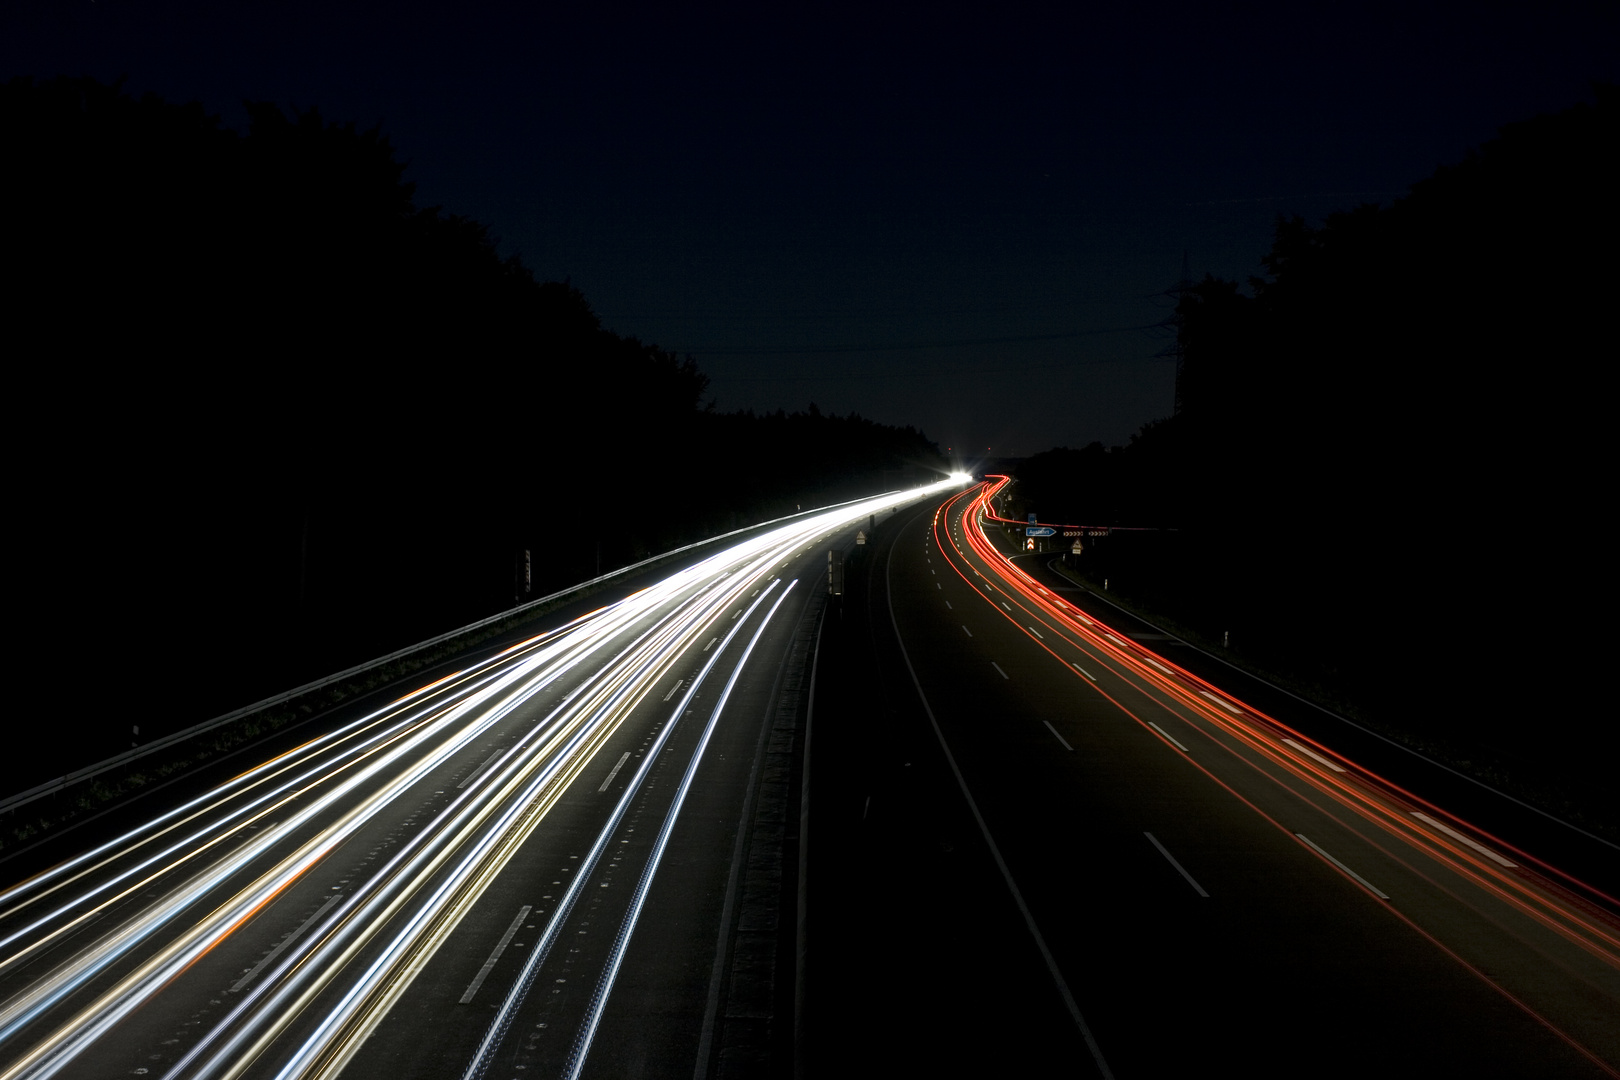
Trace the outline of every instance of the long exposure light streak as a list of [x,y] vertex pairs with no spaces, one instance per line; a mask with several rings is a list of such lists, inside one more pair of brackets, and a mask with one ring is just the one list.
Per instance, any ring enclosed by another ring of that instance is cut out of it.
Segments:
[[[321,1076],[338,1072],[620,726],[684,663],[703,670],[678,682],[681,692],[592,849],[597,859],[612,828],[711,669],[746,663],[725,648],[737,633],[764,631],[752,614],[767,600],[787,595],[775,573],[830,533],[953,485],[948,481],[795,518],[740,542],[617,602],[402,694],[388,705],[334,728],[0,893],[0,1079],[62,1075],[107,1039],[130,1038],[132,1015],[197,978],[224,979],[222,1014],[199,1026],[163,1068],[168,1076],[224,1080],[242,1075]],[[220,973],[218,956],[245,930],[290,905],[289,934],[257,961]],[[363,875],[331,886],[312,884],[339,851],[365,854]],[[560,904],[548,916],[552,934],[567,912]],[[576,890],[588,874],[589,860],[570,884]],[[715,635],[727,643],[702,651]]]
[[[703,668],[681,696],[653,745],[634,774],[572,881],[544,935],[531,953],[528,962],[508,993],[465,1074],[468,1080],[476,1080],[488,1068],[494,1051],[499,1047],[529,991],[536,973],[549,954],[564,921],[576,902],[585,882],[598,863],[613,833],[626,814],[636,794],[640,791],[653,764],[675,730],[676,723],[700,689],[707,676],[719,662],[731,640],[744,628],[744,621],[738,621],[731,627],[719,649],[709,651]],[[764,602],[771,593],[763,591],[749,610]]]
[[[1608,913],[1618,906],[1613,898],[1462,820],[1243,701],[1065,602],[1017,565],[983,530],[988,523],[1013,528],[1024,524],[995,515],[989,500],[1009,481],[1002,477],[946,502],[935,517],[932,531],[935,547],[966,587],[983,597],[986,610],[1013,627],[1075,679],[1077,693],[1096,697],[1183,753],[1183,760],[1316,856],[1384,901],[1398,902],[1242,794],[1222,776],[1228,763],[1308,804],[1409,875],[1449,899],[1594,994],[1613,994],[1615,972],[1620,972],[1620,930]],[[1527,1003],[1523,995],[1423,927],[1419,908],[1390,912],[1610,1075],[1620,1073]],[[1150,705],[1181,721],[1202,741],[1191,750],[1140,713]],[[1567,942],[1597,962],[1597,967],[1575,971],[1566,952],[1555,959],[1540,931]],[[1118,680],[1105,687],[1087,668],[1109,673]],[[1509,926],[1508,913],[1526,921]],[[1134,709],[1123,698],[1141,697]]]
[[[329,1011],[315,1032],[277,1075],[282,1078],[298,1076],[334,1041],[338,1028],[358,1010],[363,988],[374,986],[386,968],[411,944],[415,930],[430,914],[438,909],[453,883],[462,879],[460,874],[453,876],[427,904],[421,906],[408,925],[366,974],[337,1006]],[[628,806],[646,769],[657,756],[650,753],[623,798],[612,820],[615,824],[622,816],[622,808]],[[583,864],[571,887],[578,888],[589,872]],[[777,582],[772,582],[765,593],[749,609],[750,613],[773,592]],[[664,727],[664,739],[673,730],[680,715],[678,711]],[[739,621],[727,638],[727,643],[744,624]],[[634,685],[643,691],[650,683],[639,680]],[[701,674],[690,690],[694,693],[703,680]],[[474,855],[469,855],[462,865],[467,866],[473,862]],[[711,664],[719,659],[723,648],[714,654]],[[351,1045],[358,1045],[359,1038],[350,1039]],[[606,828],[601,835],[605,838],[611,830]],[[333,1063],[341,1065],[342,1057]]]
[[[1544,879],[1506,873],[1498,861],[1485,862],[1476,852],[1447,844],[1418,828],[1409,814],[1419,806],[1519,854],[1525,860],[1613,905],[1614,900],[1467,824],[1243,702],[1239,702],[1205,680],[1077,613],[1002,555],[977,526],[964,534],[967,545],[997,576],[1023,610],[1070,637],[1069,644],[1090,646],[1105,667],[1136,678],[1149,698],[1178,716],[1192,713],[1289,774],[1380,829],[1405,841],[1607,964],[1620,965],[1620,933],[1565,903],[1561,892]],[[989,512],[987,497],[1007,482],[1004,478],[987,492],[973,496],[975,525],[985,520],[1016,525]],[[1094,684],[1091,688],[1141,724],[1146,722]],[[1216,741],[1214,745],[1231,755],[1233,746]],[[1255,762],[1239,757],[1253,770]],[[1278,774],[1257,769],[1273,779]]]
[[[628,911],[616,936],[609,958],[593,995],[586,1020],[576,1038],[565,1069],[566,1080],[576,1080],[587,1058],[609,996],[623,962],[624,954],[646,902],[648,890],[656,874],[669,841],[670,835],[683,807],[700,763],[722,713],[752,652],[789,591],[796,585],[794,580],[776,601],[762,620],[742,654],[715,705],[662,824],[650,858],[647,862],[639,879]],[[754,604],[762,603],[766,597],[762,595]]]

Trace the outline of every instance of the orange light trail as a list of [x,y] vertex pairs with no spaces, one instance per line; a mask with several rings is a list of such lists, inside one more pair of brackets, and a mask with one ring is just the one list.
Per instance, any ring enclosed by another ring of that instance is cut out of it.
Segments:
[[[1489,914],[1401,854],[1402,850],[1419,852],[1538,925],[1560,936],[1611,968],[1620,968],[1620,937],[1612,917],[1559,885],[1562,880],[1598,899],[1619,906],[1613,898],[1511,844],[1477,828],[1246,703],[1055,597],[999,550],[981,529],[984,520],[1011,526],[1024,524],[995,514],[989,499],[1011,481],[1002,475],[946,501],[933,518],[933,539],[948,567],[993,610],[1084,685],[1163,744],[1167,736],[1090,678],[1083,677],[1055,648],[1059,644],[1077,648],[1253,772],[1304,798],[1272,772],[1182,713],[1184,709],[1362,821],[1375,827],[1374,837],[1361,836],[1382,854],[1488,919]],[[1409,914],[1386,905],[1397,917],[1611,1076],[1620,1074],[1478,968],[1419,926]],[[1461,842],[1423,826],[1411,813],[1420,808],[1466,836],[1473,835],[1553,876],[1552,881],[1523,867],[1507,868]],[[1190,755],[1177,755],[1307,851],[1292,832]],[[998,593],[1058,640],[1051,644],[991,594]],[[1293,739],[1306,753],[1299,756],[1280,743],[1281,738]],[[970,554],[981,560],[988,574],[973,566]],[[1377,835],[1397,843],[1379,843]]]

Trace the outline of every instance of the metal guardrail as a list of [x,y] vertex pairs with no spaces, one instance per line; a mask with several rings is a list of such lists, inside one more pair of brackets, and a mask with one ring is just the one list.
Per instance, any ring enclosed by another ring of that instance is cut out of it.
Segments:
[[744,527],[656,555],[399,650],[226,713],[0,800],[0,814],[5,814],[31,802],[253,714],[360,675],[387,664],[489,626],[675,556],[740,535],[787,522],[797,518],[880,497],[889,492],[835,503]]

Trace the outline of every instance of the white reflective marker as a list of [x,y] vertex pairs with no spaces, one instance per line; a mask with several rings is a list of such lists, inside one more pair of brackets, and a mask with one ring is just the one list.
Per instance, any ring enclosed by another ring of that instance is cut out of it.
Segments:
[[1295,833],[1296,837],[1309,846],[1321,856],[1334,865],[1380,899],[1389,900],[1390,896],[1379,889],[1301,833]]
[[1178,749],[1185,753],[1191,753],[1187,748],[1158,725],[1152,721],[1148,721],[1148,725],[1151,727]]
[[1465,844],[1503,866],[1509,868],[1516,868],[1517,864],[1510,861],[1459,832],[1421,812],[1413,811],[1412,815],[1449,836]]
[[621,756],[598,789],[598,792],[605,792],[619,772],[630,756],[630,752],[626,751]]
[[1242,710],[1236,707],[1224,699],[1209,691],[1200,691],[1201,695],[1231,712],[1237,715],[1242,715]]
[[1283,742],[1297,751],[1303,753],[1336,772],[1346,772],[1343,768],[1330,760],[1291,739],[1283,738]]
[[1168,851],[1160,841],[1150,832],[1143,833],[1164,857],[1198,893],[1202,897],[1208,898],[1209,894],[1204,889]]
[[460,1005],[470,1003],[483,982],[487,977],[519,928],[532,909],[530,905],[525,905],[520,910],[475,977],[459,1000]]

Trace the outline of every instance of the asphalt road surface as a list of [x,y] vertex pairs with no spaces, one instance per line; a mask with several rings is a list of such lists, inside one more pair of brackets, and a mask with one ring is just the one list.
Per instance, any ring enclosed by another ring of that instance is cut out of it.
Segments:
[[[837,619],[830,612],[813,730],[808,872],[810,1061],[817,1076],[930,1072],[1146,1077],[1225,1073],[1248,1076],[1614,1076],[1620,1060],[1620,918],[1603,892],[1381,776],[1331,743],[1272,717],[1146,631],[1117,629],[1093,606],[1022,570],[1015,544],[986,514],[977,489],[900,517],[861,558]],[[1459,711],[1490,704],[1459,692]]]
[[[0,1077],[705,1077],[1032,1074],[1151,1077],[1220,1071],[1253,1076],[1615,1076],[1620,1056],[1620,925],[1612,899],[1528,842],[1509,815],[1488,829],[1428,788],[1390,781],[1348,733],[1278,715],[1264,689],[1210,665],[1026,563],[971,490],[948,485],[792,522],[593,611],[578,611],[424,685],[405,685],[211,787],[181,785],[58,852],[55,864],[0,890]],[[828,552],[846,559],[841,587],[829,597]],[[1489,706],[1459,693],[1458,709]]]
[[807,711],[815,631],[828,594],[828,550],[852,547],[857,529],[926,494],[918,490],[793,520],[610,605],[565,622],[351,717],[210,789],[171,799],[45,870],[0,891],[0,1077],[324,1077],[727,1076],[791,1070],[799,731]]

